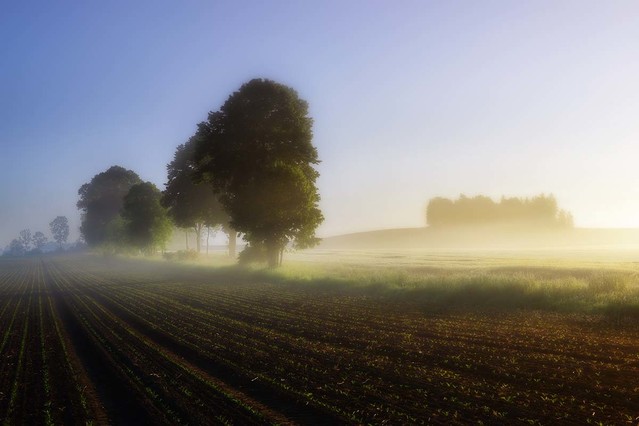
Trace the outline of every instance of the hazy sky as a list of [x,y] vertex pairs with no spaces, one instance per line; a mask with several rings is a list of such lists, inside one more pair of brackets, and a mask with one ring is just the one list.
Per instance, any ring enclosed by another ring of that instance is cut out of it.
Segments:
[[78,236],[77,188],[115,163],[134,170],[163,189],[166,165],[178,144],[185,142],[209,111],[217,109],[243,82],[255,77],[271,78],[293,87],[309,102],[321,164],[319,184],[325,221],[319,232],[323,236],[352,231],[423,225],[424,208],[429,197],[485,194],[495,197],[555,193],[561,206],[573,212],[578,226],[639,226],[639,1],[315,1],[4,1],[0,14],[0,246],[4,246],[23,228],[48,231],[48,222],[57,215],[67,215]]

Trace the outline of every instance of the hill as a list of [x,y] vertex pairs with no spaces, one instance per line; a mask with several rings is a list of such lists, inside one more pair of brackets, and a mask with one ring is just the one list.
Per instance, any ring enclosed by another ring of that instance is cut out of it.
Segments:
[[639,229],[635,228],[622,229],[600,228],[540,229],[516,229],[501,227],[458,227],[442,228],[422,227],[411,228],[387,229],[341,235],[324,238],[318,248],[325,249],[516,249],[539,248],[570,248],[581,249],[596,248],[600,249],[613,248],[639,248]]

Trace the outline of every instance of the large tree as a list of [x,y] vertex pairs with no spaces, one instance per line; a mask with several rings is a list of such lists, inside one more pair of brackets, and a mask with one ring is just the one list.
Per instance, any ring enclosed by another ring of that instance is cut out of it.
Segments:
[[168,208],[169,214],[177,226],[184,228],[191,228],[195,231],[196,237],[197,251],[201,252],[201,244],[202,234],[205,227],[216,227],[220,226],[229,237],[229,255],[235,257],[235,251],[236,231],[230,227],[230,219],[210,185],[203,183],[195,183],[194,178],[195,162],[194,158],[195,148],[195,137],[191,137],[186,144],[179,145],[176,150],[173,161],[167,165],[167,171],[168,179],[162,199],[163,205]]
[[163,249],[171,235],[172,225],[165,208],[160,204],[161,193],[154,184],[147,182],[133,185],[125,197],[122,212],[125,233],[130,244],[148,254],[152,254],[159,248]]
[[66,243],[69,235],[69,230],[68,219],[64,216],[58,216],[49,224],[50,230],[54,240],[58,243],[59,248],[62,249],[64,243]]
[[196,152],[199,178],[211,182],[222,203],[231,217],[231,224],[253,246],[261,245],[266,248],[269,266],[276,266],[281,263],[283,250],[290,243],[299,248],[313,246],[319,241],[315,236],[315,229],[324,219],[318,207],[320,197],[315,183],[319,174],[313,167],[319,163],[317,151],[312,142],[312,120],[308,115],[308,104],[291,88],[270,80],[254,79],[244,85],[236,92],[231,95],[219,111],[210,113],[207,122],[199,124]]
[[80,230],[87,244],[94,246],[107,242],[109,223],[117,219],[123,206],[124,197],[133,185],[141,183],[139,176],[134,172],[119,166],[113,166],[107,170],[93,177],[91,181],[83,185],[78,192],[80,198],[76,205],[82,212],[82,221]]

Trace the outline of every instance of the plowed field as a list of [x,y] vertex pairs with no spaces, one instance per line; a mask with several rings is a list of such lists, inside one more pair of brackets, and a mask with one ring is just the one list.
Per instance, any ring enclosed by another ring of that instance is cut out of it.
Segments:
[[273,424],[361,424],[472,423],[497,424],[636,424],[639,420],[639,329],[603,323],[589,315],[520,310],[495,312],[467,310],[428,312],[409,302],[336,287],[296,286],[267,281],[235,279],[233,274],[213,274],[202,268],[178,267],[156,262],[136,262],[78,256],[0,261],[0,420],[7,424]]

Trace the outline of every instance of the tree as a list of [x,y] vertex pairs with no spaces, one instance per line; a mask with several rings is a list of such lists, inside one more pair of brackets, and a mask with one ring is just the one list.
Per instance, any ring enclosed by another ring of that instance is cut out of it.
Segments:
[[69,230],[68,219],[64,216],[57,216],[49,225],[51,233],[54,239],[57,243],[60,249],[62,249],[64,243],[66,243],[69,235]]
[[148,254],[154,253],[158,247],[163,249],[171,235],[172,230],[172,226],[166,210],[160,203],[161,193],[154,184],[147,182],[143,182],[132,186],[128,193],[124,198],[124,203],[122,211],[122,217],[124,220],[124,229],[129,242],[135,247]]
[[24,248],[24,249],[27,253],[30,250],[32,241],[32,235],[30,230],[28,229],[24,229],[20,231],[18,239]]
[[201,252],[201,241],[204,228],[221,226],[229,237],[229,255],[235,257],[235,238],[236,232],[229,225],[230,218],[220,203],[211,186],[203,183],[198,183],[194,181],[195,162],[194,158],[195,148],[195,137],[191,137],[186,144],[179,145],[176,150],[173,161],[167,165],[168,180],[162,198],[162,203],[168,210],[170,216],[176,225],[183,228],[193,228],[197,237],[197,252]]
[[451,214],[454,207],[454,203],[450,200],[442,197],[437,197],[430,200],[427,206],[426,215],[426,221],[428,225],[433,226],[438,226],[445,225],[449,219]]
[[86,242],[92,247],[106,242],[107,236],[108,224],[118,216],[122,208],[125,196],[133,185],[141,183],[139,176],[134,172],[118,166],[113,166],[107,170],[94,176],[90,182],[83,185],[78,192],[80,198],[76,205],[82,212],[82,220],[80,231]]
[[254,79],[244,85],[229,97],[220,110],[209,114],[208,121],[200,124],[196,136],[197,178],[211,183],[225,209],[230,215],[233,228],[244,234],[244,238],[253,246],[262,245],[266,248],[269,266],[273,267],[281,264],[283,250],[290,242],[297,248],[309,247],[318,243],[319,239],[315,237],[315,229],[324,220],[318,205],[320,198],[315,182],[319,174],[313,166],[319,163],[317,151],[312,142],[312,120],[308,115],[308,105],[293,89],[270,80]]
[[36,249],[41,251],[44,246],[48,241],[48,239],[42,232],[38,231],[32,237],[33,244],[35,248]]

